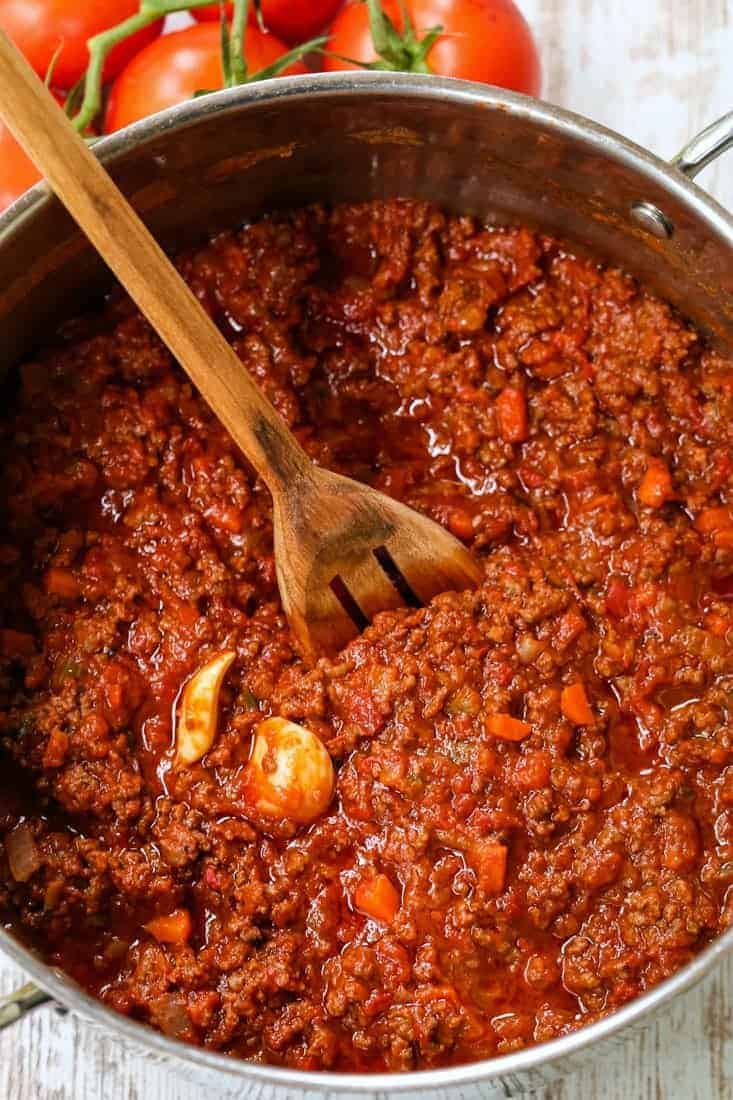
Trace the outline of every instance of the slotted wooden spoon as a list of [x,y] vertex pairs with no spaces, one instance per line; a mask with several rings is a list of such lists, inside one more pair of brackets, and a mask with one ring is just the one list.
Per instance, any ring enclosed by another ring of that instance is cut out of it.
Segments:
[[12,43],[0,31],[0,115],[123,286],[141,310],[269,488],[273,498],[275,555],[279,588],[285,612],[306,657],[337,650],[368,624],[377,612],[405,604],[419,606],[443,590],[459,590],[478,583],[478,566],[464,546],[437,524],[375,490],[313,464],[121,193]]

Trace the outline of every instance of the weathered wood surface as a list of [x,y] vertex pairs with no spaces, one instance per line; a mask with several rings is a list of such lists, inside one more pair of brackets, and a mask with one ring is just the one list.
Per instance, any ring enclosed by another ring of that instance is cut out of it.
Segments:
[[[694,132],[733,107],[733,0],[520,0],[541,41],[546,75],[545,97],[606,124],[664,156],[672,156]],[[547,1090],[536,1100],[733,1100],[733,958],[709,983],[686,998],[671,1014],[599,1065]],[[200,1100],[201,1088],[176,1079],[170,1071],[129,1055],[109,1039],[72,1018],[43,1009],[0,1038],[0,1100]],[[733,152],[700,177],[700,183],[733,210],[733,156]],[[21,971],[0,959],[0,994],[22,983]]]

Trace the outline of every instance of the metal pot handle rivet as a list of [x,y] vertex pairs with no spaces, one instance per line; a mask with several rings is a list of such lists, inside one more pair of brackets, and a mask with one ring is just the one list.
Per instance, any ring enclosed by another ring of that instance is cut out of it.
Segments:
[[18,1022],[34,1009],[52,1000],[50,996],[33,983],[28,983],[12,993],[0,998],[0,1031]]
[[[729,149],[733,148],[733,112],[729,112],[691,139],[671,161],[671,165],[689,178],[694,179],[698,173]],[[631,206],[631,217],[639,226],[659,239],[670,239],[674,232],[674,226],[663,210],[650,202],[638,201]]]
[[674,232],[674,224],[660,208],[650,202],[638,201],[631,206],[631,218],[638,226],[660,239],[668,239],[672,237]]

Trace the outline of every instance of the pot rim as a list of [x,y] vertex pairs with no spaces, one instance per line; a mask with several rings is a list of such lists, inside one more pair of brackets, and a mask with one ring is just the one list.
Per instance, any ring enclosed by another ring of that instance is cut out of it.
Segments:
[[[425,74],[373,71],[313,73],[272,79],[209,93],[157,113],[94,142],[94,150],[102,162],[112,164],[136,146],[142,146],[171,130],[182,129],[211,114],[224,114],[241,108],[243,104],[254,107],[260,103],[307,97],[380,93],[407,95],[422,99],[443,99],[466,104],[480,104],[558,131],[579,141],[595,153],[609,155],[646,177],[651,185],[661,187],[683,203],[692,204],[697,214],[704,216],[714,231],[728,238],[733,246],[733,214],[675,165],[612,129],[565,108],[496,86]],[[40,181],[28,190],[0,215],[0,244],[43,204],[57,201],[44,181]]]
[[[580,1051],[647,1016],[698,982],[733,948],[733,927],[714,939],[700,954],[669,978],[616,1011],[569,1034],[514,1053],[464,1065],[399,1073],[312,1072],[249,1062],[170,1039],[146,1025],[120,1015],[78,987],[62,971],[49,966],[0,925],[0,950],[29,974],[51,996],[86,1019],[155,1054],[253,1083],[346,1093],[407,1092],[486,1082],[545,1067]],[[302,97],[370,95],[375,92],[477,105],[502,111],[578,141],[588,149],[629,166],[654,189],[662,189],[704,220],[712,233],[725,239],[733,252],[733,216],[675,167],[615,132],[570,111],[504,89],[429,75],[355,71],[284,77],[213,93],[174,107],[99,140],[94,147],[103,162],[112,164],[131,150],[172,130],[184,128],[214,113],[223,113],[262,103]],[[0,247],[44,205],[55,200],[43,181],[24,194],[0,218]]]

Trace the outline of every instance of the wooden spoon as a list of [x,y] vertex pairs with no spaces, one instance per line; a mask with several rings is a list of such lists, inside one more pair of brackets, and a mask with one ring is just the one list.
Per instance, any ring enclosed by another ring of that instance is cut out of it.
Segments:
[[41,82],[4,33],[0,32],[0,115],[176,359],[269,488],[273,498],[275,557],[280,596],[292,629],[307,658],[338,649],[369,623],[377,612],[402,605],[419,606],[441,591],[462,589],[476,584],[481,573],[471,553],[442,527],[375,490],[313,464],[153,238]]

